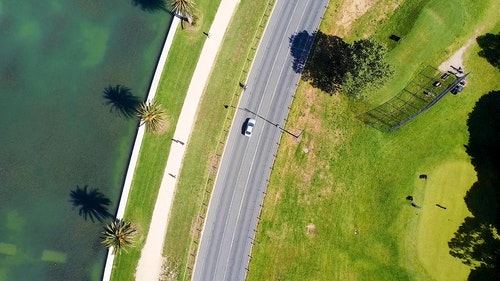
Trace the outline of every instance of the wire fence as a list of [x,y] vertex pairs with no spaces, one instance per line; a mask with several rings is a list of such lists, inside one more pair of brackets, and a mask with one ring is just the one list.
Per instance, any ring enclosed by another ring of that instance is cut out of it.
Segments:
[[431,66],[427,66],[411,81],[407,85],[402,91],[388,101],[358,116],[358,119],[378,130],[385,132],[389,132],[397,129],[414,119],[432,107],[447,94],[464,81],[467,75],[459,76],[449,72],[444,73]]

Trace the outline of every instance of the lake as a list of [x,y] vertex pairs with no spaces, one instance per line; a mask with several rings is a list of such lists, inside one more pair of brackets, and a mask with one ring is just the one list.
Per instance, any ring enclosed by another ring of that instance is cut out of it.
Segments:
[[0,0],[0,268],[0,280],[100,280],[103,272],[106,252],[100,238],[103,226],[111,220],[105,213],[115,214],[138,124],[137,118],[123,116],[112,110],[103,95],[104,88],[119,85],[129,88],[132,94],[142,101],[146,96],[172,16],[163,10],[143,11],[129,0],[111,0],[103,1],[81,0],[66,1],[14,0]]

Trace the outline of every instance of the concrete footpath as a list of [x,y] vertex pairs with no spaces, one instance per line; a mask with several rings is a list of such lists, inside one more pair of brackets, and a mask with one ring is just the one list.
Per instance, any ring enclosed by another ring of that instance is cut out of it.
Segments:
[[163,260],[162,253],[169,215],[178,175],[180,171],[187,144],[192,131],[198,108],[199,103],[223,39],[225,33],[234,12],[240,0],[222,0],[220,4],[211,27],[207,35],[207,39],[204,45],[190,84],[179,118],[174,135],[174,140],[169,140],[172,144],[154,210],[151,223],[145,245],[142,251],[136,272],[136,280],[145,281],[159,280]]
[[[137,163],[140,150],[145,132],[145,127],[141,125],[138,129],[127,171],[123,188],[116,216],[117,219],[121,219],[124,215],[134,173]],[[175,33],[180,22],[179,18],[174,17],[172,22],[166,39],[165,40],[163,48],[159,58],[153,79],[148,93],[147,100],[149,101],[153,100],[156,95],[157,90],[166,61],[173,39]],[[102,280],[105,281],[110,281],[114,259],[114,255],[108,250],[104,272]]]

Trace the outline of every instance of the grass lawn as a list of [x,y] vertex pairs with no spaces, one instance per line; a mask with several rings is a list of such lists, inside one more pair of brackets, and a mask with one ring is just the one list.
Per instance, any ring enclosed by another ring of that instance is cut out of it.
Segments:
[[[458,225],[463,221],[464,217],[471,215],[463,199],[467,191],[477,179],[473,166],[467,161],[460,160],[456,161],[450,160],[449,162],[441,163],[429,172],[429,181],[416,180],[415,185],[424,190],[424,198],[423,207],[425,211],[421,215],[419,225],[418,234],[416,242],[419,259],[424,267],[435,280],[464,280],[464,278],[469,272],[468,267],[464,266],[459,259],[454,258],[449,254],[449,250],[447,246],[448,241],[453,237]],[[443,206],[447,209],[436,208],[436,204]]]
[[178,30],[174,38],[156,97],[169,114],[169,127],[166,133],[160,136],[148,134],[144,138],[135,172],[124,218],[134,223],[139,231],[136,245],[126,253],[115,256],[112,275],[111,279],[117,281],[134,280],[134,274],[147,234],[163,173],[170,148],[171,141],[187,90],[206,36],[202,32],[209,29],[220,1],[200,0],[197,3],[197,12],[198,20],[197,24],[191,27],[186,26],[186,30]]
[[[361,123],[356,116],[396,95],[414,75],[427,65],[438,66],[470,39],[489,32],[497,33],[499,29],[495,1],[440,1],[378,1],[348,27],[335,25],[345,14],[343,1],[331,3],[320,29],[326,34],[341,35],[348,43],[367,35],[388,43],[388,36],[396,31],[406,37],[401,43],[391,46],[389,60],[396,68],[396,75],[383,88],[361,101],[351,101],[340,95],[331,96],[311,87],[307,82],[301,81],[287,124],[305,129],[300,144],[285,135],[282,140],[266,197],[250,266],[248,280],[467,280],[470,269],[448,254],[448,242],[469,212],[462,197],[477,179],[475,171],[465,150],[469,137],[467,119],[477,100],[490,91],[500,87],[500,73],[478,55],[479,47],[475,43],[466,51],[464,68],[471,73],[466,90],[458,96],[449,95],[424,114],[392,133],[383,133]],[[412,208],[406,198],[410,194],[422,209]],[[419,179],[420,174],[428,175],[428,181]],[[435,205],[446,206],[446,210]]]
[[230,105],[237,106],[241,90],[239,83],[244,82],[259,40],[256,36],[262,32],[274,3],[274,0],[242,0],[231,22],[206,89],[199,109],[198,116],[184,161],[177,186],[166,236],[164,254],[168,262],[169,269],[177,272],[178,280],[189,280],[192,272],[188,267],[193,268],[200,232],[204,222],[200,217],[204,215],[208,204],[218,165],[227,133],[231,125],[231,117],[235,114],[234,109],[230,107],[226,109],[223,105]]

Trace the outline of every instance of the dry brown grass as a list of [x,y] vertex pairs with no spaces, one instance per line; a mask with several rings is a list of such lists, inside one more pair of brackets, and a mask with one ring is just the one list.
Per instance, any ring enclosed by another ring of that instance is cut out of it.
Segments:
[[198,215],[194,217],[191,224],[190,236],[193,237],[193,238],[198,236],[200,232],[200,231],[203,227],[204,221],[201,216],[202,215]]
[[[353,28],[357,20],[376,9],[373,13],[374,17],[372,19],[373,23],[382,21],[398,7],[403,2],[402,0],[394,1],[368,0],[357,0],[349,1],[344,0],[329,4],[335,8],[328,9],[325,16],[326,20],[321,29],[324,33],[336,35],[342,37],[348,36]],[[329,19],[335,19],[335,23],[329,23]],[[364,38],[370,35],[368,34],[364,34]]]
[[337,22],[339,30],[340,29],[347,33],[349,32],[353,22],[367,12],[373,5],[377,3],[377,0],[353,0],[351,1],[344,1],[340,8],[344,12],[340,16]]

